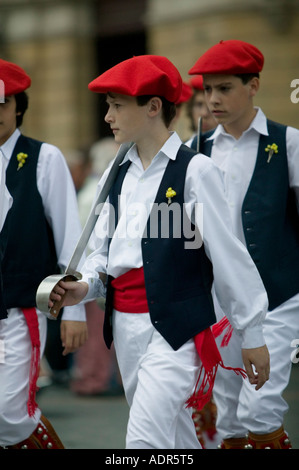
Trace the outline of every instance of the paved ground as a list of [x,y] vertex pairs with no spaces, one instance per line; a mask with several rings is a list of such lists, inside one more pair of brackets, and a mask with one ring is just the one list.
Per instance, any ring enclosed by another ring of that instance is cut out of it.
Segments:
[[[67,387],[62,386],[53,385],[38,393],[38,402],[43,412],[52,423],[67,449],[124,449],[125,435],[126,425],[128,417],[128,407],[124,397],[79,397],[71,393]],[[294,449],[299,449],[299,363],[293,365],[291,381],[285,394],[285,398],[289,404],[290,408],[285,420],[285,427],[289,433]]]

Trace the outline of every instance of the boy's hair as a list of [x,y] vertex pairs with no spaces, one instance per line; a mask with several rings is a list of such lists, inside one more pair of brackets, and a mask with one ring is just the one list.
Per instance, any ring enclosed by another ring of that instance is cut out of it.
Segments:
[[[165,125],[168,128],[176,115],[176,105],[165,98],[161,96],[157,96],[161,99],[162,103],[162,118]],[[138,106],[143,106],[152,98],[156,96],[157,95],[141,95],[136,97]]]
[[16,104],[16,112],[20,113],[20,114],[16,116],[16,127],[20,127],[21,126],[23,121],[23,117],[28,107],[28,97],[27,92],[23,91],[19,93],[14,95],[15,96]]
[[235,76],[240,78],[243,84],[246,85],[251,79],[255,77],[260,78],[260,74],[258,73],[246,73],[244,74],[235,74]]

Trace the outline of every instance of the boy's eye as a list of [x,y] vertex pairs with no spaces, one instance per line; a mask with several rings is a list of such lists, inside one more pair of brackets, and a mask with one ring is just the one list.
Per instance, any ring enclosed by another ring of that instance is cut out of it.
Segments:
[[223,86],[219,89],[223,92],[225,92],[229,90],[231,88],[227,86]]

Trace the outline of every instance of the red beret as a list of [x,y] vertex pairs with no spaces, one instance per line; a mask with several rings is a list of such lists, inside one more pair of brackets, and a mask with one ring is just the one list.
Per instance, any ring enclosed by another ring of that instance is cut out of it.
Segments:
[[177,104],[181,104],[188,101],[192,96],[192,90],[191,86],[187,83],[183,82],[182,85],[182,90],[181,95],[179,99],[176,103]]
[[201,56],[190,70],[189,75],[200,74],[225,74],[229,75],[251,73],[257,73],[262,70],[264,62],[263,54],[254,46],[243,41],[237,40],[229,40],[225,41],[221,41],[212,47]]
[[164,96],[168,101],[176,103],[180,98],[182,90],[182,79],[179,72],[175,66],[165,57],[153,55],[141,55],[126,60],[114,66],[89,83],[88,88],[92,91],[99,93],[105,93],[112,92],[132,96],[151,95]]
[[4,60],[0,58],[0,78],[4,83],[4,88],[5,96],[9,96],[14,95],[23,91],[30,87],[31,83],[31,79],[22,68],[15,64]]
[[199,90],[204,91],[203,80],[203,79],[202,75],[196,75],[190,79],[190,83],[191,87],[195,89],[195,90]]

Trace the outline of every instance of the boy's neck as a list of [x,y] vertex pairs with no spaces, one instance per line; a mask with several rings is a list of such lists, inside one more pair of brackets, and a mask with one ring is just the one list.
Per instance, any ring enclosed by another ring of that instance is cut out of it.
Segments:
[[237,140],[241,137],[244,132],[248,129],[255,117],[257,113],[257,111],[253,106],[250,111],[251,112],[249,112],[243,116],[243,118],[236,121],[230,124],[224,124],[223,126],[226,132],[231,135]]
[[142,163],[144,170],[149,167],[153,159],[168,139],[169,137],[169,132],[166,128],[157,135],[148,138],[141,142],[137,143],[136,142],[139,157]]

